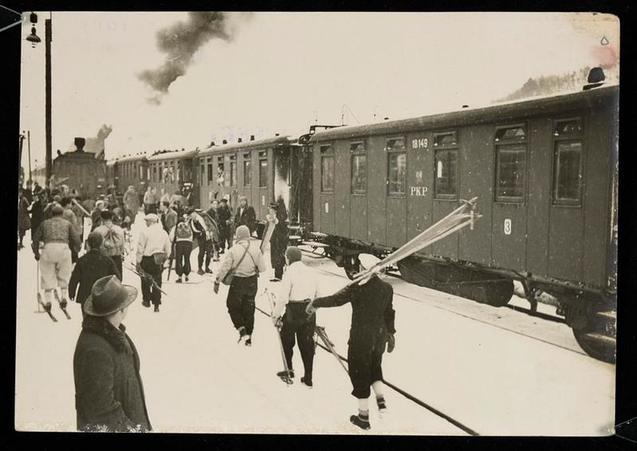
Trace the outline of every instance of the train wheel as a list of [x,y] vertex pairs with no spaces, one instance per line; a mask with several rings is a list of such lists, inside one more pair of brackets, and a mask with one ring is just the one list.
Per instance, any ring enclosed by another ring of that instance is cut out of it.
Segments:
[[345,272],[347,276],[352,281],[357,273],[358,274],[361,270],[360,259],[359,261],[358,256],[353,256],[349,257],[345,257],[344,266]]
[[497,307],[501,307],[507,305],[511,298],[514,292],[514,285],[512,280],[504,279],[503,278],[502,282],[493,282],[489,283],[486,290],[488,295],[486,302],[489,305]]
[[580,346],[589,356],[608,363],[615,363],[616,349],[616,311],[612,308],[600,303],[588,304],[579,314],[576,320],[572,321],[571,326],[576,340]]

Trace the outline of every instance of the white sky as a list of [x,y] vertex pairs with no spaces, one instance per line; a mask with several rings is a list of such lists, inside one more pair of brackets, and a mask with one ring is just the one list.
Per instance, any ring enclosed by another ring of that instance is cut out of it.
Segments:
[[[145,101],[153,93],[136,77],[141,70],[157,68],[165,59],[156,47],[156,31],[186,18],[186,13],[54,13],[52,50],[53,150],[66,151],[75,136],[93,137],[104,122],[114,128],[106,143],[107,158],[125,154],[161,149],[205,147],[210,141],[250,136],[267,137],[277,132],[299,134],[317,119],[319,123],[340,124],[343,110],[347,124],[365,123],[388,116],[394,119],[489,103],[512,92],[533,76],[557,74],[596,64],[594,52],[604,34],[614,48],[619,49],[619,22],[611,16],[584,14],[498,13],[256,13],[247,21],[233,15],[237,34],[232,42],[210,41],[199,50],[186,75],[174,81],[160,106]],[[44,162],[44,41],[34,48],[23,39],[21,110],[21,129],[30,130],[32,161]],[[49,13],[39,13],[37,34],[44,39],[44,21]],[[23,38],[31,31],[27,14],[24,19]]]

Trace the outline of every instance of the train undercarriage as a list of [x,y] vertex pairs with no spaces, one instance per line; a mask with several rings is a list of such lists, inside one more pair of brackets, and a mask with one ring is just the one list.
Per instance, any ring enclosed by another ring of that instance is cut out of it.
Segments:
[[[544,280],[531,275],[485,267],[471,263],[415,254],[398,262],[397,269],[402,279],[410,283],[448,293],[496,307],[507,306],[514,293],[514,281],[518,281],[523,288],[523,297],[530,303],[530,312],[536,312],[538,303],[548,301],[557,307],[557,313],[572,330],[577,343],[591,357],[614,364],[616,348],[616,296],[612,293],[603,293],[578,286],[574,286],[560,281]],[[306,245],[319,255],[332,259],[351,278],[361,270],[358,254],[365,253],[381,258],[391,253],[394,249],[354,240],[314,232],[304,236],[291,230],[291,243]]]

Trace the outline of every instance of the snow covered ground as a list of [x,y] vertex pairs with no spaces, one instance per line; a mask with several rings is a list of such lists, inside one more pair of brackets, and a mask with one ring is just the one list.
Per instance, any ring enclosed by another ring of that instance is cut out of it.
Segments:
[[[397,341],[395,352],[384,356],[385,379],[482,435],[607,435],[613,432],[615,367],[587,357],[577,346],[568,327],[504,308],[498,309],[389,278],[395,290]],[[288,388],[274,374],[282,368],[279,346],[270,319],[257,311],[252,349],[240,346],[225,307],[226,286],[215,296],[212,290],[212,276],[191,275],[191,284],[176,285],[174,271],[162,288],[167,292],[159,314],[143,307],[140,299],[130,307],[125,325],[141,356],[141,370],[151,422],[156,432],[327,433],[370,434],[467,435],[461,429],[387,387],[386,398],[390,412],[381,420],[370,399],[372,430],[364,433],[351,425],[348,419],[357,406],[346,374],[331,354],[317,348],[313,389],[304,388],[298,380]],[[44,430],[75,431],[75,419],[72,356],[81,325],[81,314],[77,303],[70,306],[71,321],[53,308],[59,322],[53,324],[45,314],[36,314],[35,262],[28,246],[18,254],[18,278],[15,425],[17,430]],[[318,324],[323,325],[340,353],[345,356],[351,308],[319,309]],[[346,284],[340,269],[328,260],[305,259],[315,269],[325,295]],[[124,283],[139,287],[139,277],[125,270]],[[266,299],[258,296],[257,306],[269,312]],[[300,357],[295,353],[295,369],[302,373]],[[260,290],[270,285],[267,277],[260,278]],[[191,255],[196,270],[196,251]]]

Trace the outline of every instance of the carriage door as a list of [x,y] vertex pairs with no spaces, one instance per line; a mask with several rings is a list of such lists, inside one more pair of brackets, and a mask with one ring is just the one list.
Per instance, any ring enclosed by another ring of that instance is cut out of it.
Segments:
[[281,147],[273,149],[274,159],[274,200],[277,201],[279,197],[283,199],[287,211],[290,210],[290,147]]
[[387,139],[385,146],[387,157],[387,192],[386,215],[387,245],[394,247],[399,247],[405,244],[407,236],[406,227],[407,202],[406,198],[407,192],[407,156],[404,138],[400,137]]
[[254,205],[255,210],[258,219],[263,218],[267,212],[267,208],[270,201],[270,197],[269,193],[271,184],[270,180],[273,179],[273,173],[270,168],[271,166],[268,150],[259,151],[258,156],[258,204]]

